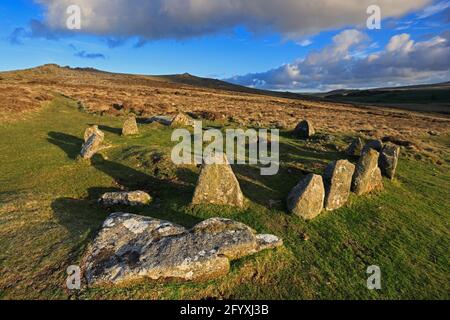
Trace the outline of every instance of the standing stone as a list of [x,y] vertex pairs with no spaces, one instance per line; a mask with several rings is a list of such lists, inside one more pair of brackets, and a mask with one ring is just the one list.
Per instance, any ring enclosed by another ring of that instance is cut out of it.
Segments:
[[193,197],[192,204],[206,204],[227,205],[239,207],[244,207],[244,198],[238,181],[234,174],[225,154],[216,154],[216,156],[207,160],[205,164],[203,164],[199,179]]
[[330,164],[326,169],[323,177],[325,186],[325,201],[324,205],[326,210],[330,211],[335,210],[341,207],[347,202],[350,192],[352,182],[352,178],[355,171],[355,165],[346,160],[340,160]]
[[133,116],[129,117],[128,117],[124,123],[122,131],[122,135],[127,136],[131,135],[135,135],[139,134],[138,126],[137,125],[136,118]]
[[299,123],[294,130],[294,135],[298,136],[299,138],[306,139],[310,138],[311,136],[315,134],[315,131],[313,126],[310,121],[304,120]]
[[204,281],[225,276],[230,271],[230,261],[268,249],[274,248],[282,245],[283,241],[274,235],[264,234],[258,234],[247,225],[227,219],[219,218],[213,218],[201,222],[189,230],[173,223],[152,218],[125,213],[114,213],[105,220],[100,231],[82,259],[82,268],[88,284],[116,284],[134,280],[149,279],[174,279],[186,281]]
[[363,144],[361,138],[358,137],[354,139],[349,146],[346,151],[346,154],[349,156],[360,156],[363,148]]
[[134,191],[132,192],[111,192],[103,194],[99,200],[100,203],[106,206],[121,205],[135,206],[144,205],[148,204],[152,199],[150,195],[142,191]]
[[171,127],[190,126],[194,126],[194,120],[188,116],[182,113],[178,113],[172,120],[171,123]]
[[323,211],[325,191],[322,177],[320,175],[310,174],[293,188],[288,197],[287,204],[289,211],[307,220],[313,219]]
[[87,141],[83,144],[82,149],[80,154],[83,159],[91,159],[99,150],[101,146],[101,144],[103,140],[103,136],[100,135],[96,133],[94,133],[89,137]]
[[381,152],[379,160],[379,166],[383,175],[392,180],[395,176],[396,170],[400,153],[400,147],[394,144],[388,143],[390,144],[385,144]]
[[380,168],[378,166],[379,153],[373,149],[369,149],[367,152],[362,155],[356,167],[355,173],[353,177],[352,187],[352,191],[359,195],[383,189],[382,177]]
[[103,141],[104,137],[104,133],[101,131],[99,129],[97,125],[94,125],[89,127],[85,130],[84,137],[84,141],[87,142],[87,141],[91,136],[91,135],[95,133],[101,137]]
[[362,154],[366,153],[369,149],[373,149],[377,151],[378,153],[381,152],[383,145],[382,141],[378,140],[369,140],[365,145],[361,153]]

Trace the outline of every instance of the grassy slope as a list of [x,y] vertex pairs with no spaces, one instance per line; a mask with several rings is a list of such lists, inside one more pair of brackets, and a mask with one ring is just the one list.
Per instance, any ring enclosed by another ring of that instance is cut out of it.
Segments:
[[[154,203],[142,209],[115,208],[169,220],[189,226],[210,216],[227,216],[248,224],[260,232],[269,232],[282,237],[286,243],[283,248],[258,254],[233,263],[231,273],[222,279],[204,283],[142,282],[116,288],[91,288],[79,293],[78,298],[146,298],[160,299],[201,298],[312,299],[321,298],[340,299],[437,298],[446,299],[450,298],[449,241],[450,205],[446,192],[450,183],[449,166],[437,166],[406,159],[400,160],[398,180],[385,182],[386,190],[378,195],[352,197],[347,207],[331,213],[325,213],[312,222],[307,223],[285,212],[284,199],[289,191],[301,177],[301,169],[321,171],[324,164],[344,156],[331,149],[319,151],[284,134],[281,143],[283,166],[276,177],[260,177],[258,169],[246,166],[234,168],[250,204],[244,212],[236,212],[230,208],[206,207],[192,209],[189,204],[198,173],[197,167],[176,168],[167,160],[156,161],[161,155],[170,153],[170,129],[155,125],[141,126],[142,134],[134,139],[119,136],[122,118],[100,117],[78,112],[70,101],[60,98],[28,120],[0,126],[0,249],[0,298],[68,298],[68,293],[64,290],[66,266],[78,263],[85,247],[109,213],[97,205],[96,200],[102,192],[117,189],[119,185],[130,189],[139,188],[149,191],[155,199]],[[76,161],[84,129],[92,123],[101,124],[107,139],[114,147],[95,157],[91,166]],[[371,264],[379,265],[383,273],[383,290],[376,292],[366,289],[366,268]],[[268,200],[282,200],[270,209]],[[307,234],[311,240],[303,241],[301,234]],[[344,145],[340,136],[336,144]],[[448,136],[444,142],[448,149]]]

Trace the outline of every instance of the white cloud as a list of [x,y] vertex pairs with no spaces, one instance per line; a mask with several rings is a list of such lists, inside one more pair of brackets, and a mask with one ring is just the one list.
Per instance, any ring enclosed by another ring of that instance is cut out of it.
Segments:
[[305,47],[310,46],[313,42],[309,39],[306,39],[299,41],[296,43],[300,46]]
[[410,35],[405,33],[403,34],[397,35],[392,37],[386,48],[388,52],[400,52],[407,53],[413,49],[414,45],[414,41],[410,39]]
[[69,5],[80,5],[82,12],[82,32],[119,37],[137,36],[146,39],[175,38],[186,38],[227,31],[237,26],[245,26],[250,30],[255,32],[272,31],[279,32],[286,38],[297,39],[326,30],[344,27],[350,25],[364,25],[367,18],[366,10],[369,5],[376,4],[380,6],[384,17],[398,17],[412,11],[420,9],[429,4],[432,0],[345,0],[317,0],[313,1],[301,0],[147,0],[35,0],[46,8],[46,23],[52,28],[57,30],[63,29],[66,25],[66,10]]
[[450,79],[450,43],[449,36],[445,33],[426,41],[416,42],[407,34],[394,35],[383,50],[366,55],[354,54],[358,51],[370,46],[367,35],[357,30],[346,30],[334,37],[332,44],[317,52],[311,52],[305,58],[265,72],[238,76],[228,80],[238,84],[268,89],[291,90],[327,90],[338,87],[361,88],[383,86],[395,84],[409,84],[426,81],[441,81]]

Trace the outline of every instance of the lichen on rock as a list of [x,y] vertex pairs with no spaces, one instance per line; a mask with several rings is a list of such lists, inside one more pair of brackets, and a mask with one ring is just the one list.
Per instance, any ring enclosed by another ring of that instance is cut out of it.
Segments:
[[230,261],[264,250],[274,248],[282,245],[282,240],[272,235],[259,235],[249,227],[244,224],[224,218],[214,218],[203,221],[189,230],[173,223],[157,219],[125,213],[114,213],[106,219],[99,233],[83,258],[83,270],[88,284],[117,283],[145,278],[154,279],[176,279],[188,281],[196,281],[213,279],[227,274],[230,268]]

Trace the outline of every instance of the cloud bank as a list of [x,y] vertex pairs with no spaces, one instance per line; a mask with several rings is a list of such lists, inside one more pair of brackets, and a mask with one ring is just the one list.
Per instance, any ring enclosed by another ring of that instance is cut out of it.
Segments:
[[254,32],[276,32],[281,34],[286,38],[296,39],[325,30],[365,24],[367,17],[366,10],[369,5],[377,4],[381,7],[384,18],[401,16],[411,11],[417,10],[432,2],[429,0],[319,0],[310,1],[296,0],[149,0],[34,0],[46,8],[45,23],[54,30],[64,30],[67,17],[66,11],[68,6],[75,4],[80,6],[82,11],[82,32],[94,34],[118,37],[125,37],[136,36],[146,40],[170,38],[182,39],[229,31],[238,26],[244,26]]
[[370,47],[369,39],[363,32],[353,29],[344,31],[334,37],[332,44],[319,51],[309,53],[306,57],[266,72],[237,76],[227,80],[234,83],[242,85],[267,89],[284,90],[330,90],[340,88],[364,88],[390,85],[409,84],[422,81],[444,81],[450,77],[450,38],[447,32],[426,41],[416,42],[406,33],[393,36],[383,50],[367,55],[364,50]]

